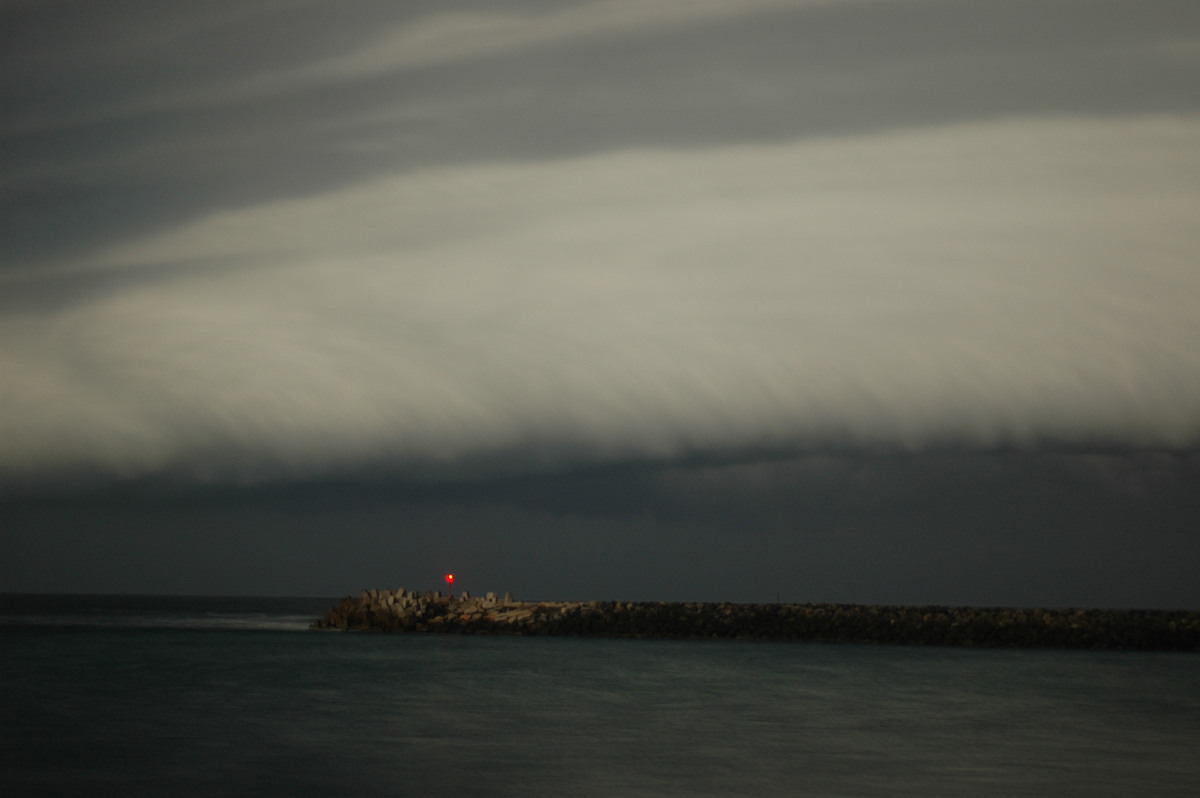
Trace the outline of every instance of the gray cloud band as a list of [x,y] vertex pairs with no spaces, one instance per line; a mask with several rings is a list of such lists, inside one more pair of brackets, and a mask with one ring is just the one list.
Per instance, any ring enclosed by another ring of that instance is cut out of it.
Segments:
[[[419,88],[350,141],[373,167],[369,176],[334,164],[337,179],[283,181],[233,202],[226,186],[216,207],[104,233],[91,247],[7,270],[0,329],[3,364],[0,473],[12,480],[67,470],[136,475],[170,470],[219,479],[320,472],[380,460],[419,470],[485,462],[502,452],[538,466],[765,446],[987,446],[1102,441],[1124,446],[1189,447],[1200,441],[1200,186],[1200,116],[1189,113],[1138,113],[1125,102],[1086,116],[1014,103],[1022,113],[987,119],[946,119],[931,109],[853,131],[779,129],[768,140],[731,130],[708,141],[658,134],[565,142],[547,122],[520,128],[532,137],[527,150],[463,146],[422,162],[429,146],[419,119],[442,118],[436,90]],[[606,24],[611,1],[520,28],[493,16],[433,17],[312,64],[272,68],[268,97],[299,80],[410,80],[420,48],[394,46],[430,29],[454,47],[430,50],[437,66],[545,45],[635,36]],[[144,178],[176,144],[203,140],[203,132],[132,142],[120,167]],[[55,172],[30,168],[5,182],[9,192],[110,169],[101,158]],[[772,101],[820,100],[852,72],[828,70]],[[283,119],[307,129],[335,124],[319,107],[297,117],[297,109],[262,123],[263,134],[286,135]],[[489,108],[512,123],[493,101],[454,86],[447,100],[469,119]],[[1195,53],[1148,42],[1142,30],[1130,46],[1168,66]],[[711,107],[735,115],[752,82],[711,97]],[[205,186],[204,169],[166,168],[175,186]],[[569,90],[534,81],[560,101]],[[231,170],[238,157],[217,155],[214,163]],[[509,89],[521,93],[515,65]]]

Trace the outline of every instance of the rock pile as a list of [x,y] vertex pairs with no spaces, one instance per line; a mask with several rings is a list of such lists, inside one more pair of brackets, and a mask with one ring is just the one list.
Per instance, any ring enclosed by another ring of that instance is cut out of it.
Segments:
[[515,634],[536,633],[539,623],[534,619],[580,605],[570,603],[537,603],[517,602],[507,593],[501,598],[489,592],[482,598],[473,597],[466,591],[458,597],[444,596],[438,591],[415,592],[401,588],[397,590],[364,590],[356,597],[346,597],[311,626],[316,629],[335,629],[352,631],[447,632],[499,632],[508,630]]
[[758,604],[647,602],[522,602],[490,593],[479,599],[465,593],[456,598],[433,592],[398,591],[370,590],[338,602],[313,628],[368,631],[597,636],[647,638],[753,639],[904,644],[1183,650],[1200,652],[1200,613],[1187,611],[1036,609],[820,604]]

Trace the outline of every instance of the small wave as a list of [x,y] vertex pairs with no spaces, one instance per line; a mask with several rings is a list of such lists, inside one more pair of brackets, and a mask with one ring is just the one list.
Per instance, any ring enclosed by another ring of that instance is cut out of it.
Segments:
[[170,617],[152,616],[38,615],[0,615],[0,628],[60,628],[196,630],[293,631],[307,630],[314,619],[310,616],[244,616],[236,615],[214,616],[176,616]]
[[326,602],[322,599],[238,599],[199,597],[20,597],[6,596],[0,611],[0,628],[34,628],[204,630],[233,631],[306,631]]

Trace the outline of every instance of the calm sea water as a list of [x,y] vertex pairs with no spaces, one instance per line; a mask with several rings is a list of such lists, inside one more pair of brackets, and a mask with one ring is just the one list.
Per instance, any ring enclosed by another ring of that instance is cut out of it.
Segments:
[[307,632],[306,624],[333,603],[327,599],[9,598],[0,603],[3,678],[0,684],[0,794],[7,796],[747,796],[1116,795],[1197,796],[1200,792],[1200,659],[1196,654],[962,649],[778,643],[373,635]]

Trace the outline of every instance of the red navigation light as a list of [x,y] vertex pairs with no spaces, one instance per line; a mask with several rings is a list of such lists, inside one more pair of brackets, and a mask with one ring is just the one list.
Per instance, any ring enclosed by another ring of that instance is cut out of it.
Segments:
[[444,578],[447,584],[453,584],[455,577],[453,573],[447,573]]

